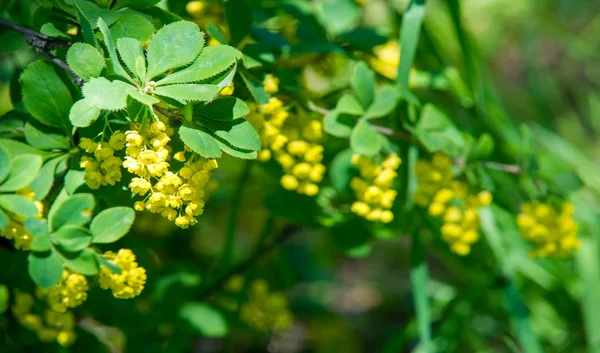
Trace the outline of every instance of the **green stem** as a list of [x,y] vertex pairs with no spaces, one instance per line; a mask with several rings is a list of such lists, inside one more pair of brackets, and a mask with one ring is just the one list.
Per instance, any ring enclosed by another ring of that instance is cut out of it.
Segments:
[[415,308],[418,333],[420,341],[419,344],[423,352],[433,352],[431,337],[431,317],[429,301],[427,292],[428,282],[428,272],[427,265],[424,259],[424,255],[422,246],[418,233],[413,238],[412,254],[411,283]]
[[229,218],[223,253],[218,269],[223,270],[227,268],[231,265],[235,243],[235,234],[237,226],[237,221],[238,215],[241,205],[242,194],[250,174],[252,163],[253,162],[247,161],[244,165],[243,169],[237,184],[235,192],[232,199],[232,206],[231,213]]

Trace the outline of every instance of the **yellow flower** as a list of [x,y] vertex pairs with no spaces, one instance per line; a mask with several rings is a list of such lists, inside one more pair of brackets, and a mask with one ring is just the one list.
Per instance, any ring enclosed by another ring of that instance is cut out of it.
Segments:
[[279,79],[271,74],[267,74],[264,79],[263,84],[264,89],[266,93],[271,94],[277,93],[279,89]]
[[375,56],[370,58],[369,63],[373,69],[382,75],[390,79],[396,79],[400,59],[400,48],[398,42],[394,41],[389,41],[390,42],[374,47],[373,51]]
[[203,13],[206,5],[201,1],[191,1],[186,4],[186,11],[190,16],[195,17],[200,17]]
[[64,313],[69,308],[74,308],[82,304],[87,298],[87,292],[89,289],[87,280],[85,276],[66,270],[64,270],[61,279],[57,285],[46,290],[42,290],[42,293],[46,296],[49,307],[56,312]]
[[116,254],[112,252],[106,252],[103,256],[108,260],[120,268],[121,274],[114,273],[109,268],[102,266],[98,279],[101,288],[111,290],[115,298],[124,299],[129,299],[138,296],[144,288],[147,278],[145,269],[141,267],[135,262],[136,258],[132,251],[128,249],[120,249]]
[[221,89],[220,94],[224,96],[231,96],[234,92],[234,88],[233,84],[226,86]]

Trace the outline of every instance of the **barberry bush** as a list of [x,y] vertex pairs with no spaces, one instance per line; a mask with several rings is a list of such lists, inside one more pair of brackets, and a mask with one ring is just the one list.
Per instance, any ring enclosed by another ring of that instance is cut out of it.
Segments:
[[[496,28],[496,38],[509,38],[514,14],[537,15],[536,1],[522,1],[513,14],[494,7],[476,9],[469,2],[410,0],[221,0],[188,1],[164,0],[7,0],[0,3],[1,74],[0,105],[0,352],[84,352],[600,352],[600,329],[599,196],[599,170],[584,150],[597,143],[597,98],[556,80],[545,87],[539,71],[526,71],[526,88],[493,75],[486,60],[494,43],[479,48],[475,35]],[[593,50],[585,44],[600,27],[593,11],[580,11],[590,21],[565,65],[588,65]],[[598,69],[583,72],[589,87],[599,87]],[[573,108],[576,118],[557,108],[562,94]],[[577,123],[588,140],[562,132]],[[483,15],[487,20],[484,31],[474,21]],[[534,67],[538,61],[525,57],[524,62]],[[589,99],[582,111],[577,103]]]

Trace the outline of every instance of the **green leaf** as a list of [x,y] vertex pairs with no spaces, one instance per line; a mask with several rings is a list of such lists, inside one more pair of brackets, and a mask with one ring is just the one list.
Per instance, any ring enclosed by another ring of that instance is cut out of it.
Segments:
[[361,120],[354,128],[350,137],[350,145],[353,151],[362,155],[369,156],[373,156],[377,154],[381,150],[382,146],[382,140],[379,136],[371,127],[369,123],[365,120]]
[[103,266],[108,268],[109,269],[114,273],[120,274],[123,272],[122,271],[120,267],[104,258],[102,255],[95,253],[94,255],[96,258],[98,265],[99,263],[100,268]]
[[100,7],[93,2],[84,0],[78,0],[79,7],[91,24],[96,28],[99,25],[95,25],[101,18],[108,25],[110,25],[119,19],[117,11],[107,9]]
[[354,93],[361,103],[364,108],[369,107],[372,103],[375,91],[375,74],[365,63],[361,61],[356,64],[354,68],[350,83]]
[[0,229],[4,229],[8,224],[9,222],[9,217],[0,207]]
[[77,189],[84,184],[84,176],[85,172],[71,169],[67,173],[64,181],[65,185],[64,185],[66,192],[70,195],[74,194]]
[[0,315],[1,315],[8,309],[10,302],[10,296],[8,288],[6,285],[0,285]]
[[51,250],[52,242],[48,233],[40,233],[36,235],[35,235],[31,243],[30,250],[36,252],[46,252]]
[[0,145],[0,184],[4,181],[9,174],[11,170],[11,158],[9,152],[4,146]]
[[221,156],[221,150],[216,139],[209,134],[192,126],[192,125],[185,123],[179,128],[179,135],[182,141],[195,152],[206,158],[217,158]]
[[211,101],[219,92],[219,87],[215,85],[205,84],[177,84],[158,87],[153,91],[154,94],[175,99],[182,102],[195,101]]
[[63,271],[63,266],[60,258],[52,251],[44,253],[39,253],[33,252],[28,255],[28,271],[33,281],[42,288],[49,288],[57,284],[61,279]]
[[216,84],[220,90],[232,84],[237,70],[237,64],[236,62],[231,69],[227,69],[229,70],[225,75],[225,72],[218,75],[215,79],[211,81],[211,83]]
[[351,149],[346,149],[336,155],[331,164],[329,171],[332,186],[339,192],[344,191],[349,184],[354,174],[354,167],[351,162],[351,158],[354,153]]
[[364,109],[361,104],[354,95],[350,94],[344,94],[338,101],[335,110],[340,113],[343,113],[358,116],[362,116],[364,113]]
[[186,21],[181,21],[169,24],[160,29],[151,40],[146,53],[148,62],[147,79],[151,79],[169,70],[178,68],[187,65],[196,59],[204,47],[204,35],[195,23]]
[[398,73],[396,81],[401,87],[408,88],[409,77],[411,68],[412,68],[418,44],[420,33],[425,12],[425,0],[412,0],[403,16],[400,32],[400,38],[399,42],[401,47],[400,50],[402,54],[400,57],[400,63],[398,69]]
[[39,201],[46,198],[46,197],[50,191],[53,184],[54,183],[55,171],[59,163],[63,161],[69,157],[68,155],[62,155],[46,161],[40,170],[37,176],[29,186],[35,194],[34,200]]
[[155,104],[159,103],[161,101],[160,100],[150,95],[144,93],[138,90],[133,87],[132,87],[128,89],[127,90],[127,94],[131,97],[139,102],[148,106],[151,107]]
[[155,29],[152,23],[144,17],[136,14],[127,13],[121,15],[120,19],[113,24],[110,28],[110,33],[113,39],[117,40],[121,38],[130,38],[135,39],[143,43],[149,40],[154,33]]
[[85,99],[81,99],[74,104],[71,108],[69,115],[69,119],[74,126],[79,127],[86,127],[90,125],[97,120],[100,115],[101,111],[98,107],[92,105]]
[[42,157],[35,155],[20,155],[11,160],[11,171],[7,179],[0,186],[0,192],[13,192],[28,186],[37,177],[42,165]]
[[145,71],[142,76],[138,75],[137,71],[138,59],[141,59],[142,63],[138,64],[145,68],[145,62],[142,44],[139,40],[132,38],[119,38],[117,41],[117,48],[120,56],[127,68],[133,73],[140,78],[140,82],[144,81]]
[[74,225],[79,226],[87,224],[91,219],[93,210],[95,206],[95,202],[94,197],[90,194],[76,194],[67,198],[61,203],[53,214],[49,218],[49,225],[51,230],[55,230],[67,225]]
[[89,44],[85,43],[74,43],[69,49],[67,53],[67,63],[72,70],[79,76],[86,81],[93,77],[98,77],[106,65],[103,56],[96,48]]
[[41,219],[35,218],[27,218],[23,223],[24,226],[26,230],[34,236],[36,236],[42,234],[48,234],[48,225],[46,220],[42,218]]
[[116,5],[116,6],[120,8],[127,7],[137,9],[144,9],[152,7],[157,4],[161,0],[119,0]]
[[417,137],[430,152],[435,152],[440,151],[452,156],[456,156],[461,154],[465,147],[465,143],[464,138],[461,132],[443,112],[431,104],[426,104],[423,109],[419,120],[416,126],[415,133]]
[[84,228],[79,226],[73,225],[66,225],[62,227],[55,232],[51,234],[52,241],[56,244],[60,246],[61,251],[74,252],[80,251],[86,248],[90,243],[92,238],[88,231]]
[[256,151],[260,150],[262,145],[260,137],[252,125],[246,119],[237,119],[228,121],[202,120],[202,124],[212,133],[233,147],[248,151]]
[[245,160],[249,160],[256,159],[258,154],[257,155],[257,151],[250,151],[240,150],[236,149],[219,139],[217,139],[217,142],[222,152],[224,152],[236,158],[244,159]]
[[[82,33],[85,41],[89,44],[97,45],[96,37],[94,35],[92,23],[83,11],[80,5],[81,0],[73,0],[73,4],[76,10],[78,19],[82,29]],[[94,26],[97,24],[94,22]]]
[[36,61],[27,67],[20,78],[23,101],[28,112],[35,118],[42,123],[49,126],[58,128],[64,131],[70,131],[70,125],[68,119],[68,111],[73,102],[71,94],[69,90],[51,66],[41,61]]
[[43,156],[45,152],[37,149],[27,144],[18,141],[6,139],[0,139],[0,146],[4,147],[9,154],[11,159],[24,154],[33,154]]
[[132,81],[131,77],[127,73],[120,63],[115,47],[112,37],[106,24],[102,18],[99,18],[97,22],[99,28],[104,38],[104,42],[108,50],[113,70],[116,74],[131,81]]
[[54,24],[50,22],[43,24],[39,32],[48,36],[62,38],[60,39],[70,40],[70,36],[65,33],[57,28],[56,28]]
[[415,309],[418,332],[421,346],[424,352],[433,352],[431,333],[431,312],[427,289],[429,280],[427,265],[424,258],[423,249],[418,235],[413,236],[412,259],[412,265],[410,273],[411,284]]
[[326,114],[323,121],[323,127],[325,131],[329,134],[333,136],[342,138],[346,138],[350,136],[356,119],[348,114],[341,114],[334,110]]
[[[120,81],[114,81],[112,82],[103,77],[98,78],[93,78],[83,86],[82,92],[85,97],[85,101],[88,105],[93,106],[99,109],[104,109],[114,111],[125,109],[127,100],[127,87],[128,85]],[[77,110],[78,112],[86,110],[83,106]],[[88,111],[84,115],[89,114],[91,116],[92,112]]]
[[90,229],[92,236],[92,242],[96,244],[103,244],[112,243],[120,239],[127,234],[133,223],[135,218],[135,212],[132,208],[126,207],[113,207],[105,210],[99,213],[93,220],[91,224]]
[[261,83],[256,82],[249,77],[242,71],[240,74],[249,91],[257,104],[262,105],[268,103],[269,95],[265,92],[263,87]]
[[195,104],[193,108],[193,116],[198,119],[208,119],[229,121],[235,119],[240,118],[250,113],[250,110],[246,104],[241,100],[235,97],[221,97],[205,104]]
[[190,83],[208,79],[217,75],[225,71],[234,65],[237,60],[241,58],[241,53],[236,49],[232,47],[223,45],[205,47],[196,60],[188,67],[182,70],[173,73],[158,81],[156,86],[171,84]]
[[136,59],[135,70],[135,74],[140,78],[142,82],[145,82],[146,78],[146,63],[145,58],[146,57],[142,56]]
[[[61,150],[65,150],[69,149],[69,142],[67,136],[60,134],[56,133],[49,129],[38,129],[32,122],[28,122],[25,126],[24,132],[26,141],[31,145],[36,148],[49,150],[53,150],[57,149]],[[0,158],[0,165],[1,163],[1,156]],[[0,176],[0,182],[2,179]]]
[[487,133],[485,133],[480,136],[475,145],[471,150],[469,154],[469,160],[482,160],[489,157],[493,153],[495,145],[494,141],[491,135]]
[[226,35],[223,31],[218,25],[213,23],[210,23],[206,25],[206,31],[210,37],[211,37],[218,41],[219,43],[224,44],[228,44],[228,40]]
[[227,322],[224,317],[219,311],[204,303],[188,302],[181,307],[179,311],[179,317],[189,323],[197,332],[206,337],[222,337],[226,336],[229,330],[228,327]]
[[62,259],[66,266],[73,271],[88,276],[93,276],[98,274],[99,270],[99,265],[97,259],[96,253],[92,250],[89,247],[81,251],[73,253],[63,252],[60,253]]
[[317,2],[317,15],[322,25],[326,28],[328,32],[334,35],[339,35],[349,31],[351,29],[357,25],[360,17],[360,9],[357,3],[353,0],[321,0]]
[[390,114],[395,108],[397,104],[399,99],[399,95],[395,87],[388,85],[383,85],[376,90],[374,99],[372,104],[368,108],[363,118],[370,119],[374,119],[384,117]]

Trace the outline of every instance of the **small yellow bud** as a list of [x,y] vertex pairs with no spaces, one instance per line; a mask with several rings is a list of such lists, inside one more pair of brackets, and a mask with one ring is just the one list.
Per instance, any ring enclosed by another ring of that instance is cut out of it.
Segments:
[[278,92],[279,88],[279,79],[274,76],[271,74],[267,74],[264,79],[263,84],[265,92],[269,94],[273,94]]

